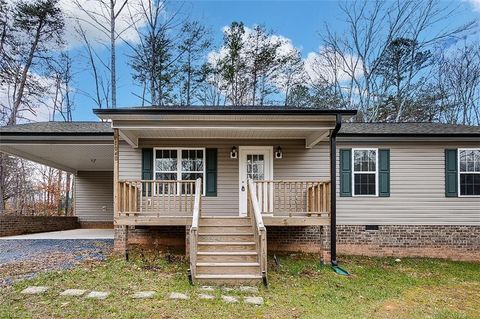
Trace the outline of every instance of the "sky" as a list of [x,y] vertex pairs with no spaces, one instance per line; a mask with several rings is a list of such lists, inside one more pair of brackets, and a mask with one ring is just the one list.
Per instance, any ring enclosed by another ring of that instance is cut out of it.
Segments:
[[[193,20],[198,20],[211,29],[214,47],[218,47],[223,39],[222,29],[233,21],[242,21],[248,27],[258,24],[263,24],[274,33],[289,38],[296,47],[300,48],[303,56],[307,57],[309,53],[318,51],[321,41],[319,34],[326,24],[335,31],[342,32],[345,25],[342,21],[342,15],[337,1],[276,1],[272,0],[256,1],[250,0],[236,1],[218,0],[214,1],[199,0],[195,1],[174,1],[172,5],[182,5],[182,12],[187,15]],[[72,85],[75,91],[74,96],[75,103],[73,117],[75,121],[86,120],[98,120],[91,110],[95,107],[94,101],[80,92],[94,92],[93,79],[87,68],[82,46],[73,35],[72,23],[67,20],[67,38],[70,54],[74,60],[74,79]],[[134,106],[139,105],[139,99],[133,94],[139,92],[131,76],[131,71],[128,63],[129,47],[120,42],[117,47],[117,69],[118,73],[117,100],[118,107]],[[459,6],[459,13],[441,22],[439,28],[462,24],[472,20],[480,20],[480,0],[456,0],[453,4]],[[65,8],[72,11],[74,15],[78,13],[72,6],[70,0],[61,0]],[[36,120],[48,120],[48,114],[39,112]],[[97,47],[100,55],[108,55],[107,51]],[[479,29],[472,37],[480,37]],[[95,29],[88,29],[88,33],[95,33]],[[135,41],[135,34],[130,36],[131,41]]]

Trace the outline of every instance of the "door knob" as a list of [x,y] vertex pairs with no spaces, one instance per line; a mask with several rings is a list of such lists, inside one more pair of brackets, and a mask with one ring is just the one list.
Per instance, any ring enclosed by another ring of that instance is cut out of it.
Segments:
[[245,187],[243,185],[241,188],[241,191],[245,191]]

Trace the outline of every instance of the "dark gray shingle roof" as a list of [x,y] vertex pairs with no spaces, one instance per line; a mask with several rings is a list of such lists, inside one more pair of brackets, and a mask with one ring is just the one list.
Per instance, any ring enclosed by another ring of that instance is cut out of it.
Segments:
[[344,123],[339,133],[340,136],[420,136],[480,136],[480,126],[474,126],[450,124],[438,123],[412,123]]
[[87,122],[79,121],[77,122],[43,122],[19,124],[11,126],[6,126],[0,127],[0,135],[30,135],[34,134],[47,135],[109,135],[114,133],[111,127],[111,123],[101,122]]
[[[440,136],[459,136],[457,137],[465,136],[480,137],[480,126],[455,125],[451,124],[433,123],[343,123],[339,136]],[[3,135],[109,135],[113,134],[110,123],[102,122],[39,122],[0,127],[0,136]]]

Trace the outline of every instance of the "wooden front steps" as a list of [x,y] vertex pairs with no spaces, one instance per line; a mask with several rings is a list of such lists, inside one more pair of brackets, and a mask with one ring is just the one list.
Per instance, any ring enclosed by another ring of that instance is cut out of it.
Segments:
[[261,282],[262,278],[258,253],[258,248],[251,219],[247,217],[225,217],[204,217],[199,219],[198,230],[198,239],[196,253],[196,270],[195,281],[204,284],[255,284]]

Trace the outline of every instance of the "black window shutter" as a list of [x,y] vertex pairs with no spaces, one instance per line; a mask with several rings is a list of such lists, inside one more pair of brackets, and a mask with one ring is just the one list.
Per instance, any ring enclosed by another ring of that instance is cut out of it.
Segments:
[[206,187],[206,196],[217,196],[217,149],[209,148],[206,151],[206,175],[205,179]]
[[340,149],[340,197],[352,197],[352,162],[351,164],[352,158],[352,149]]
[[458,178],[457,149],[446,149],[445,152],[445,197],[458,197]]
[[379,161],[378,165],[379,169],[379,197],[390,197],[390,149],[379,149]]
[[[146,148],[142,149],[142,180],[153,180],[153,149],[151,148]],[[143,186],[143,196],[147,195],[146,194],[146,188],[144,184]],[[151,187],[150,185],[149,183],[149,187]],[[149,188],[149,192],[150,194],[150,190]]]

